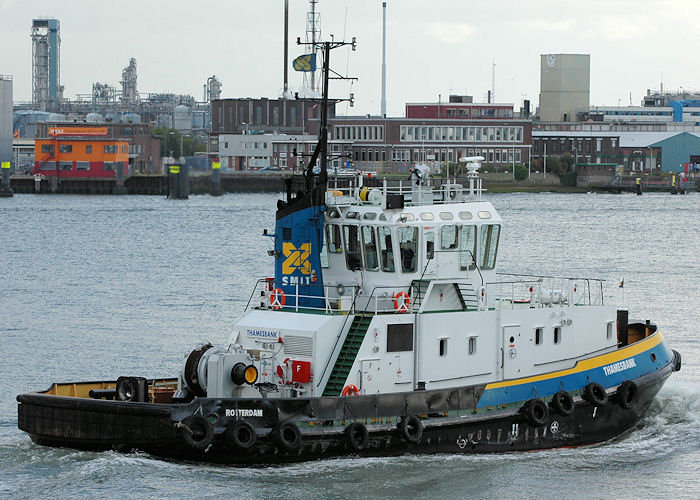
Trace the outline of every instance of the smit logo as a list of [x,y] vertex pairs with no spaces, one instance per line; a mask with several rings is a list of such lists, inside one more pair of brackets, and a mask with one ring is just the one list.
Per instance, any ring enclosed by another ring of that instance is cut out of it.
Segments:
[[291,274],[298,270],[305,275],[311,274],[311,265],[308,259],[311,253],[311,243],[303,243],[297,249],[294,244],[289,242],[284,242],[282,250],[285,259],[282,265],[282,274]]

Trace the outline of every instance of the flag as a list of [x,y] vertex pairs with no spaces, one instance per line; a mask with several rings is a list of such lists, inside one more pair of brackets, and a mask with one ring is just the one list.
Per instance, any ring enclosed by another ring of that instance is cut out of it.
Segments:
[[19,129],[18,129],[14,131],[14,133],[13,137],[15,138],[19,138]]
[[619,288],[624,288],[624,279],[623,277],[619,285]]
[[296,71],[307,72],[316,71],[316,54],[306,54],[300,56],[293,60],[293,69]]

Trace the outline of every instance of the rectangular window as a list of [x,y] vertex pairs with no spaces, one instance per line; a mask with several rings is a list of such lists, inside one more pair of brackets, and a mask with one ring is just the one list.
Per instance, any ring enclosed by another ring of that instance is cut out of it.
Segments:
[[72,171],[73,169],[73,162],[71,161],[67,161],[69,162],[61,161],[63,162],[59,162],[59,166],[60,170],[65,171]]
[[543,328],[536,328],[535,331],[535,343],[536,345],[540,345],[542,344],[543,336]]
[[62,153],[72,153],[72,145],[61,144],[60,146],[59,144],[59,152]]
[[76,164],[76,169],[79,170],[89,170],[90,168],[90,163],[86,161],[77,161]]
[[387,324],[387,352],[398,352],[413,351],[413,325],[409,323],[405,324]]
[[606,333],[606,337],[608,340],[612,339],[613,335],[613,329],[614,327],[613,322],[608,322],[607,324]]
[[426,260],[428,261],[434,259],[435,239],[435,233],[432,231],[425,231],[424,236],[426,248]]
[[50,144],[43,144],[41,148],[41,152],[43,153],[47,153],[53,156],[55,152],[55,146]]
[[445,250],[457,249],[458,239],[458,235],[457,226],[451,224],[442,226],[441,231],[441,248]]
[[460,248],[460,266],[462,270],[468,269],[473,271],[475,268],[476,254],[476,226],[470,225],[461,227]]
[[443,357],[447,355],[447,340],[448,339],[444,338],[443,339],[439,339],[439,357]]
[[417,256],[418,230],[417,227],[399,227],[398,232],[402,270],[404,272],[416,272]]
[[394,272],[395,270],[393,251],[391,232],[391,228],[388,226],[381,226],[377,228],[381,261],[382,271],[389,272]]
[[377,248],[374,230],[373,226],[362,226],[361,230],[362,236],[362,243],[365,262],[365,268],[369,271],[377,271],[379,268],[379,264],[377,254]]
[[360,246],[360,235],[358,226],[352,225],[344,225],[344,233],[347,268],[351,270],[360,270],[362,267],[362,262]]
[[476,344],[477,338],[475,337],[469,337],[468,344],[468,354],[471,355],[475,354],[476,350]]
[[51,161],[51,162],[46,161],[43,161],[39,162],[39,170],[42,171],[55,171],[56,169],[56,162]]
[[104,153],[110,154],[114,154],[117,153],[117,145],[105,145],[104,148]]
[[561,328],[559,327],[555,327],[553,333],[553,338],[554,344],[560,344],[561,340]]
[[106,161],[104,162],[103,163],[103,170],[106,171],[114,171],[115,167],[114,166],[114,162],[110,162]]
[[481,228],[481,233],[480,237],[481,243],[481,269],[486,270],[494,269],[499,239],[500,229],[500,225],[483,225]]

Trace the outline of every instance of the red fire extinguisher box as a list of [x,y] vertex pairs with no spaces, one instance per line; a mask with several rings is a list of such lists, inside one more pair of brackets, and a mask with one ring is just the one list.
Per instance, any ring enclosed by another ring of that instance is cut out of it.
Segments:
[[292,360],[292,381],[300,383],[306,383],[310,382],[311,372],[311,362],[307,361],[300,361]]

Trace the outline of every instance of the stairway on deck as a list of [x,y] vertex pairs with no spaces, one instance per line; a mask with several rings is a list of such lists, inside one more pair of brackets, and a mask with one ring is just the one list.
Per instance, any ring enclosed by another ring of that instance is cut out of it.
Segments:
[[340,395],[357,355],[373,317],[373,314],[356,314],[353,320],[340,352],[338,356],[328,381],[323,392],[323,396],[336,396]]

